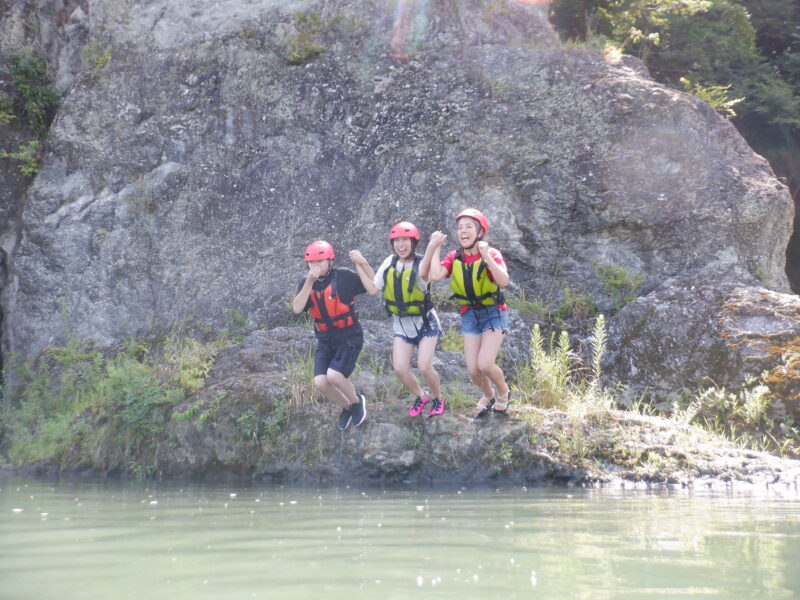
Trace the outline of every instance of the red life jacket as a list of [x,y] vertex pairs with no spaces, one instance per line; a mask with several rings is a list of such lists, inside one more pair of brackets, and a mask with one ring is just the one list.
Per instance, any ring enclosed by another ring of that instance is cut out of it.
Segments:
[[310,294],[311,306],[309,312],[314,319],[316,331],[331,331],[335,329],[342,329],[353,326],[355,322],[355,314],[352,302],[348,304],[342,302],[337,294],[335,286],[336,274],[334,270],[330,279],[330,283],[321,291],[311,290]]

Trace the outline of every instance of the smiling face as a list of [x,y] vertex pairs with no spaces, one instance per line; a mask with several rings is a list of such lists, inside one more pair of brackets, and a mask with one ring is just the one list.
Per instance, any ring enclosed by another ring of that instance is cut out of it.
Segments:
[[405,260],[412,257],[414,250],[414,239],[407,237],[399,237],[392,240],[392,246],[395,253],[400,259]]
[[464,248],[471,248],[476,242],[478,238],[483,232],[478,222],[470,217],[464,217],[460,218],[457,222],[457,226],[456,230],[457,234],[457,238],[463,249]]

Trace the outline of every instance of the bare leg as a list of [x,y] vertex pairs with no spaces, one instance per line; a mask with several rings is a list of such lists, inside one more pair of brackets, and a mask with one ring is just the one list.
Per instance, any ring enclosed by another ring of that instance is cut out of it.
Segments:
[[398,378],[409,391],[417,397],[422,397],[423,393],[418,381],[411,370],[411,361],[414,349],[413,345],[407,343],[398,337],[394,337],[393,346],[392,362],[394,370]]
[[502,344],[504,336],[501,330],[492,330],[481,333],[480,344],[477,360],[477,367],[479,371],[495,385],[500,396],[505,396],[509,389],[502,370],[495,362],[501,344]]
[[351,405],[360,401],[353,385],[349,378],[345,377],[342,373],[329,368],[327,372],[327,378],[332,387],[336,389],[341,396],[345,400],[346,404],[340,404],[343,408],[347,408]]
[[341,392],[339,388],[330,381],[327,375],[318,375],[314,377],[314,383],[316,387],[323,395],[329,401],[345,409],[349,408],[350,402],[346,395]]
[[440,379],[438,374],[432,365],[436,345],[438,337],[424,337],[420,342],[418,348],[418,369],[425,381],[431,393],[432,398],[439,398],[441,393],[440,386]]
[[478,366],[478,361],[481,345],[482,337],[477,335],[463,334],[464,346],[464,358],[471,381],[480,388],[486,398],[492,398],[494,394],[490,381],[481,371]]

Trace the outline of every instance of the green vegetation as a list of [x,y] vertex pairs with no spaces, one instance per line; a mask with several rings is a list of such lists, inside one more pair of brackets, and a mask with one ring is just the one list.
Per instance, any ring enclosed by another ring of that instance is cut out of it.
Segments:
[[431,291],[431,299],[437,310],[448,312],[454,312],[458,310],[460,305],[456,300],[452,298],[452,292],[448,284],[446,285],[433,285]]
[[36,137],[24,143],[15,151],[0,150],[0,159],[6,158],[19,161],[18,169],[23,176],[32,177],[38,172],[41,147],[41,142],[45,137],[60,100],[60,95],[52,86],[46,71],[46,64],[43,60],[28,50],[22,50],[11,55],[8,63],[15,94],[13,98],[0,94],[0,126],[7,124],[17,117],[27,125]]
[[614,302],[614,308],[618,310],[636,298],[637,296],[636,292],[644,279],[644,275],[640,273],[633,275],[629,274],[627,270],[620,266],[608,264],[594,263],[595,269],[605,290],[610,294]]
[[60,101],[60,95],[53,87],[47,72],[45,61],[28,50],[23,50],[11,55],[10,60],[11,79],[16,93],[15,102],[17,114],[25,120],[38,139],[44,138]]
[[295,412],[307,404],[315,404],[319,395],[313,382],[314,366],[314,351],[310,350],[304,353],[294,351],[288,358],[285,365],[290,387],[290,396],[289,405],[292,412]]
[[501,466],[510,467],[513,463],[513,447],[508,442],[504,441],[497,445],[493,454],[496,459]]
[[597,308],[591,296],[587,294],[575,294],[568,285],[562,289],[563,298],[556,306],[549,305],[537,300],[528,299],[524,289],[521,289],[517,295],[507,297],[507,305],[526,317],[559,322],[571,318],[582,320],[588,319],[596,314]]
[[528,299],[526,291],[521,287],[517,295],[506,295],[507,305],[517,311],[523,316],[529,318],[551,318],[551,309],[536,300]]
[[82,50],[82,56],[84,61],[90,65],[92,76],[96,78],[107,67],[111,60],[113,55],[111,46],[102,47],[98,42],[85,46]]
[[[128,342],[116,356],[106,357],[86,343],[72,338],[65,347],[49,347],[37,361],[12,360],[6,367],[25,383],[18,397],[4,397],[4,451],[15,463],[30,463],[44,460],[55,461],[62,466],[90,462],[93,467],[107,471],[128,468],[134,463],[141,472],[141,459],[154,456],[155,444],[174,408],[187,394],[197,390],[208,373],[221,343],[203,344],[194,340],[171,337],[157,353],[137,342]],[[187,413],[196,414],[204,407],[193,406]]]
[[13,107],[13,103],[12,99],[5,95],[0,94],[0,126],[8,123],[15,118]]
[[405,435],[405,448],[414,450],[422,446],[423,440],[423,432],[419,427],[415,427],[412,422],[410,431]]
[[441,349],[445,351],[463,353],[464,345],[463,338],[456,327],[451,327],[446,330],[440,339]]
[[326,48],[323,42],[334,34],[351,34],[366,31],[366,23],[357,17],[346,17],[342,15],[336,15],[329,19],[323,19],[315,11],[304,12],[298,12],[293,15],[293,25],[295,33],[286,39],[286,58],[289,63],[295,65],[305,64],[324,52]]
[[294,14],[293,22],[295,34],[287,39],[286,59],[291,64],[297,65],[306,63],[325,51],[325,47],[317,41],[326,28],[327,24],[323,22],[315,12],[301,13]]
[[19,161],[17,168],[22,175],[27,177],[31,177],[35,176],[39,169],[39,157],[41,146],[39,140],[31,140],[21,146],[17,152],[12,152],[0,151],[0,158],[7,158]]
[[[607,337],[603,315],[598,315],[589,342],[589,364],[571,346],[567,331],[552,335],[546,345],[538,325],[532,328],[529,361],[516,367],[516,375],[512,386],[516,403],[522,407],[519,414],[533,423],[539,417],[537,411],[553,409],[566,412],[563,433],[556,436],[560,450],[580,463],[603,445],[620,446],[616,441],[603,440],[599,432],[587,431],[587,421],[616,405],[615,392],[600,385],[602,359],[606,349]],[[784,455],[795,455],[800,447],[800,430],[790,417],[777,422],[769,416],[769,411],[774,399],[763,378],[749,382],[736,393],[716,386],[693,393],[686,392],[673,400],[672,410],[664,415],[680,423],[693,424],[712,434],[744,447]],[[639,401],[632,411],[652,415],[659,413],[652,404]]]
[[542,408],[553,408],[561,410],[584,412],[588,410],[601,410],[610,408],[613,404],[613,399],[610,393],[602,388],[599,382],[601,361],[606,348],[605,320],[603,315],[598,315],[589,343],[591,351],[590,367],[586,369],[579,354],[571,348],[569,336],[565,330],[558,335],[552,334],[549,341],[549,348],[545,348],[545,344],[538,324],[532,328],[530,343],[530,355],[527,363],[517,367],[514,386],[514,396],[519,403],[532,405]]
[[777,173],[791,178],[794,194],[800,187],[800,164],[797,159],[800,135],[800,5],[794,0],[554,0],[550,6],[552,20],[563,38],[604,45],[614,44],[623,52],[640,57],[658,81],[679,89],[685,89],[701,98],[729,118],[735,113],[734,123],[757,152],[767,157]]
[[442,389],[442,393],[446,400],[447,409],[453,411],[474,410],[477,402],[477,397],[465,393],[458,388],[452,385],[445,385]]
[[574,294],[568,286],[565,286],[562,291],[563,295],[562,301],[555,307],[554,312],[557,318],[561,319],[574,318],[580,320],[591,318],[596,312],[596,305],[589,294]]
[[769,415],[769,409],[773,400],[769,387],[764,384],[763,378],[750,380],[736,393],[721,387],[713,386],[701,391],[689,400],[688,404],[677,401],[673,403],[672,416],[678,421],[698,425],[733,442],[742,447],[781,454],[787,454],[800,438],[800,433],[790,416],[777,424]]
[[228,309],[226,312],[229,322],[235,327],[241,330],[245,330],[247,326],[247,316],[239,311],[234,309]]
[[141,196],[127,197],[123,200],[132,207],[137,212],[142,213],[151,214],[156,212],[156,203],[151,197],[144,195]]
[[733,107],[744,100],[744,97],[736,98],[730,98],[730,90],[733,85],[719,85],[703,86],[697,83],[691,81],[685,77],[681,77],[680,81],[686,91],[707,103],[715,110],[727,118],[734,118],[736,114]]
[[209,401],[204,399],[196,401],[184,411],[173,413],[174,418],[179,421],[190,420],[194,421],[195,428],[199,431],[203,431],[207,422],[214,422],[221,405],[227,396],[227,392],[222,392]]
[[255,40],[258,36],[258,30],[245,28],[237,31],[236,34],[240,37],[247,40]]

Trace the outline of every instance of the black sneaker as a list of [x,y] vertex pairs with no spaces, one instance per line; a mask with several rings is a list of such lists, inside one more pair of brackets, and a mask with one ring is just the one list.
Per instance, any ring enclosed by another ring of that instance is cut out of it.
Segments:
[[347,429],[351,423],[352,417],[352,413],[351,409],[342,409],[339,418],[337,426],[339,430],[343,431]]
[[359,426],[365,420],[366,416],[365,398],[363,394],[358,394],[359,402],[355,403],[350,406],[350,411],[352,415],[352,422],[353,426]]

